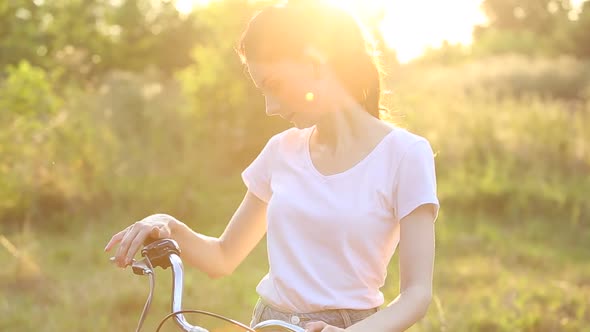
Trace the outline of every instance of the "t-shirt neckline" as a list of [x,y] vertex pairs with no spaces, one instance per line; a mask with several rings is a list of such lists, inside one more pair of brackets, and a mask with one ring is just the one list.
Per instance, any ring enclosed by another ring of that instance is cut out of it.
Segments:
[[378,150],[384,145],[386,140],[397,130],[393,129],[383,137],[367,155],[355,164],[349,168],[343,171],[336,173],[327,175],[322,173],[317,169],[313,163],[311,156],[310,149],[310,144],[311,136],[315,130],[315,126],[313,126],[308,129],[308,132],[305,138],[304,150],[305,160],[308,166],[315,175],[325,180],[332,179],[344,176],[352,172],[366,163],[376,155]]

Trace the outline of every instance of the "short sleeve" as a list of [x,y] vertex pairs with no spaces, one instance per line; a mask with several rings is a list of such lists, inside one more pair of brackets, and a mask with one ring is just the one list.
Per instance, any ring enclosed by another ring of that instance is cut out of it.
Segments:
[[438,215],[439,205],[436,190],[436,180],[434,160],[434,155],[431,147],[427,140],[423,139],[412,144],[408,149],[402,159],[397,172],[397,181],[395,191],[395,207],[398,221],[405,217],[418,207],[425,204],[432,204],[434,208],[435,221]]
[[242,179],[249,191],[265,202],[269,201],[272,195],[271,183],[272,165],[273,160],[275,157],[275,147],[277,136],[273,136],[266,144],[260,153],[255,159],[241,174]]

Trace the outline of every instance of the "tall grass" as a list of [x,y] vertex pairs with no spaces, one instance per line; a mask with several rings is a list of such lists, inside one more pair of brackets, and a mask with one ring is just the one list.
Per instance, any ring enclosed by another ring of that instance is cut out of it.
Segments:
[[[229,121],[223,116],[204,116],[200,99],[180,93],[183,82],[171,80],[154,73],[112,73],[95,87],[54,90],[51,75],[25,65],[12,71],[3,83],[0,131],[0,232],[18,251],[17,255],[0,246],[0,260],[5,268],[0,271],[0,331],[120,331],[133,330],[146,293],[146,281],[112,269],[101,249],[110,234],[152,212],[168,212],[206,234],[219,235],[245,192],[238,173],[252,160],[271,133],[284,129],[284,125],[265,118],[262,109],[240,109],[241,120]],[[407,66],[392,72],[386,83],[394,91],[384,101],[393,110],[384,117],[427,137],[434,147],[442,211],[437,226],[436,296],[428,316],[411,331],[587,331],[590,324],[588,250],[590,207],[587,197],[590,190],[590,107],[585,80],[588,64],[571,60],[564,63],[520,58],[499,58],[449,67]],[[187,307],[209,309],[247,322],[256,297],[254,287],[267,268],[264,246],[260,246],[231,278],[213,281],[195,271],[187,270]],[[166,310],[169,288],[159,286],[153,314],[146,325],[152,327]],[[397,296],[397,266],[394,260],[384,292],[389,300]],[[38,272],[25,274],[23,256],[34,263]],[[243,123],[247,129],[224,136],[221,127],[233,132],[235,123]],[[21,111],[14,105],[29,105],[22,109],[50,109],[44,112]],[[260,105],[255,99],[244,105]],[[565,77],[557,83],[550,77]],[[161,283],[169,282],[162,272]]]
[[[590,189],[590,100],[580,92],[589,90],[588,64],[571,60],[556,62],[507,57],[449,67],[427,66],[403,68],[393,76],[390,83],[394,92],[387,99],[394,109],[389,116],[395,121],[427,136],[431,141],[436,153],[441,198],[449,208],[492,214],[502,219],[517,219],[541,214],[575,224],[590,218],[590,206],[585,198]],[[566,98],[563,92],[570,87],[577,98]],[[557,76],[571,78],[556,82],[548,78]],[[569,83],[584,81],[584,86]]]

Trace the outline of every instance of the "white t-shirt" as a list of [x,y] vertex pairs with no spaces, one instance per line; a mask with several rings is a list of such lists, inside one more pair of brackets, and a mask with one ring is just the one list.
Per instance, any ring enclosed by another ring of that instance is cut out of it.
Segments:
[[388,264],[399,242],[399,221],[420,205],[433,204],[438,214],[438,204],[433,153],[427,140],[400,128],[394,128],[364,159],[348,170],[332,175],[323,175],[313,165],[309,151],[309,142],[313,127],[304,129],[291,128],[272,137],[252,164],[243,171],[242,178],[250,191],[268,204],[267,221],[267,247],[270,270],[257,287],[257,292],[266,303],[283,310],[302,313],[331,309],[367,309],[379,306],[385,302],[380,288],[384,285]]

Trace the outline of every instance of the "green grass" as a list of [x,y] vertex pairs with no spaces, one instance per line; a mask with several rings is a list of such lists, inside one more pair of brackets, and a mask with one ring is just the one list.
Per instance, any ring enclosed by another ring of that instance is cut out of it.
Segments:
[[[448,215],[443,210],[437,223],[437,256],[435,272],[435,298],[425,319],[409,331],[590,331],[590,265],[586,262],[590,255],[590,230],[563,225],[559,220],[522,220],[508,223],[488,218],[475,219]],[[148,280],[112,266],[102,249],[111,234],[133,219],[121,210],[107,213],[91,221],[80,217],[69,220],[71,227],[62,233],[40,231],[18,236],[14,234],[9,238],[30,253],[41,269],[41,275],[36,279],[17,278],[16,261],[4,250],[0,250],[0,260],[4,265],[0,277],[0,331],[133,331],[147,294]],[[265,246],[262,242],[232,276],[214,280],[193,269],[186,270],[184,307],[213,311],[247,323],[256,297],[255,286],[267,269]],[[216,207],[202,211],[194,220],[213,218],[220,221],[208,229],[209,234],[219,234],[241,197],[240,183],[234,177],[210,196],[207,206]],[[155,300],[145,326],[145,331],[153,331],[158,322],[169,310],[170,284],[170,270],[158,270]],[[383,289],[387,300],[392,300],[398,293],[397,254],[391,264],[388,281]],[[198,221],[187,221],[198,230]],[[165,331],[174,331],[171,325]]]
[[[435,275],[435,296],[427,317],[409,331],[522,331],[590,331],[590,244],[588,190],[590,182],[589,132],[590,106],[583,79],[589,64],[574,62],[532,62],[521,58],[506,69],[505,61],[480,62],[459,67],[400,67],[388,84],[395,91],[384,99],[393,111],[388,115],[401,125],[429,139],[436,154],[437,174],[442,211],[437,224],[437,257]],[[94,91],[73,93],[68,99],[67,119],[41,146],[16,143],[9,131],[0,130],[2,154],[8,162],[0,163],[0,235],[4,235],[39,266],[41,272],[32,278],[28,270],[0,245],[0,331],[133,331],[147,294],[149,280],[112,267],[102,249],[111,234],[152,212],[168,212],[208,235],[219,235],[245,192],[238,173],[258,153],[268,133],[276,132],[273,122],[258,122],[253,110],[201,121],[197,111],[208,108],[196,101],[190,106],[196,113],[178,111],[182,100],[175,94],[162,94],[160,102],[139,101],[137,91],[143,91],[143,80],[122,81],[127,90],[120,90],[120,107],[106,112],[104,102],[114,99]],[[267,270],[265,247],[262,243],[232,276],[213,281],[198,271],[187,269],[185,307],[209,310],[248,322],[256,297],[255,286]],[[170,271],[160,271],[155,300],[144,331],[152,331],[168,310]],[[397,255],[393,260],[384,293],[391,301],[398,293]],[[18,232],[25,220],[31,221],[32,232]],[[233,129],[230,119],[252,134]],[[15,115],[14,123],[35,124]],[[32,125],[30,135],[47,124]],[[571,83],[580,81],[578,89],[570,89]],[[576,91],[576,99],[568,99],[571,91]],[[138,103],[144,107],[127,108]],[[554,76],[563,80],[546,80]],[[240,137],[225,136],[230,132]]]

